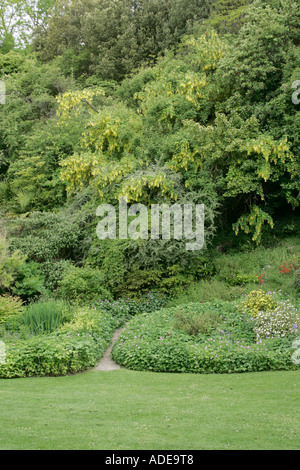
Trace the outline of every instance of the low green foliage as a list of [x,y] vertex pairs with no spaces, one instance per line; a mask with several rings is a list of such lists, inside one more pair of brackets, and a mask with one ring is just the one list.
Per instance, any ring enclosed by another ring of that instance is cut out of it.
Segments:
[[6,378],[36,376],[53,375],[63,375],[73,372],[77,372],[95,364],[97,360],[104,351],[104,346],[102,341],[97,342],[88,335],[78,335],[71,337],[45,336],[44,338],[34,337],[25,341],[20,341],[13,345],[9,345],[5,364],[0,366],[0,378]]
[[[206,304],[189,304],[181,307],[181,312],[178,322],[178,308],[165,309],[149,314],[138,315],[127,324],[112,351],[113,357],[118,363],[130,369],[141,370],[150,370],[158,372],[223,373],[272,370],[288,370],[298,368],[291,359],[292,353],[292,341],[295,336],[292,332],[286,337],[268,339],[256,341],[255,326],[255,320],[248,315],[240,312],[235,303],[225,301]],[[190,317],[192,312],[202,312],[202,332],[197,323],[195,329],[195,316]]]
[[100,311],[95,313],[94,309],[82,309],[74,314],[74,318],[70,322],[65,324],[49,334],[35,336],[13,342],[13,339],[6,344],[6,360],[5,364],[0,365],[0,378],[6,378],[50,375],[54,376],[77,372],[84,370],[95,365],[97,361],[101,358],[110,340],[116,324]]
[[129,298],[120,298],[117,300],[112,300],[104,299],[94,302],[94,308],[99,309],[105,313],[109,315],[112,320],[116,321],[116,325],[119,326],[123,325],[125,321],[129,320],[134,316],[141,313],[155,311],[163,307],[166,302],[166,297],[160,294],[150,292],[142,296],[137,299]]

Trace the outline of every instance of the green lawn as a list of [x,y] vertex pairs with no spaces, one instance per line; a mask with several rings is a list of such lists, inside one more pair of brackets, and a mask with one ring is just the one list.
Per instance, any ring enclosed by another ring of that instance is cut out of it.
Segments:
[[161,374],[148,372],[138,372],[121,369],[109,372],[89,371],[78,375],[55,378],[37,378],[0,380],[1,414],[0,449],[74,449],[135,450],[256,449],[300,449],[299,381],[300,371],[250,373],[226,375]]

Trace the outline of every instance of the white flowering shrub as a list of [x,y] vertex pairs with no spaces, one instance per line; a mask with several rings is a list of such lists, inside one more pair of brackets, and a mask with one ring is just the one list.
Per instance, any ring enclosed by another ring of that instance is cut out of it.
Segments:
[[256,317],[254,329],[257,339],[263,338],[284,337],[291,335],[298,335],[300,331],[300,311],[288,301],[282,301],[274,310],[260,311]]

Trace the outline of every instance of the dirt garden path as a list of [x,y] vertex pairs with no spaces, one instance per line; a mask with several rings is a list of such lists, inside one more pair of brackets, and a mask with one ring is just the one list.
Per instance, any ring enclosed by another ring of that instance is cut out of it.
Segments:
[[107,371],[116,370],[121,368],[121,366],[116,363],[111,357],[111,351],[114,344],[118,338],[122,330],[123,329],[119,329],[114,332],[114,333],[111,344],[104,354],[98,365],[95,368],[95,370],[103,371]]

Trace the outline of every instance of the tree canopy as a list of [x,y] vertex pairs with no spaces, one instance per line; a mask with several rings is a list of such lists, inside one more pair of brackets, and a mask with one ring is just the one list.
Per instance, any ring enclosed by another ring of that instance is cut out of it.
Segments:
[[100,243],[95,234],[94,207],[103,202],[117,205],[120,196],[126,196],[129,203],[192,203],[205,205],[205,227],[207,245],[223,227],[230,227],[236,235],[245,234],[254,245],[260,243],[265,231],[271,230],[282,212],[297,210],[300,201],[299,104],[292,102],[293,86],[300,77],[300,7],[296,0],[259,0],[234,2],[230,0],[139,0],[109,0],[14,2],[8,0],[1,3],[0,66],[6,85],[6,105],[0,107],[0,203],[2,211],[9,217],[31,217],[35,212],[65,214],[72,219],[77,234],[66,251],[61,252],[52,262],[70,261],[78,266],[105,270],[108,284],[113,287],[134,278],[136,272],[148,270],[147,278],[139,278],[147,287],[157,275],[179,280],[181,275],[194,276],[198,274],[200,254],[190,255],[178,241],[154,243],[120,241]]

